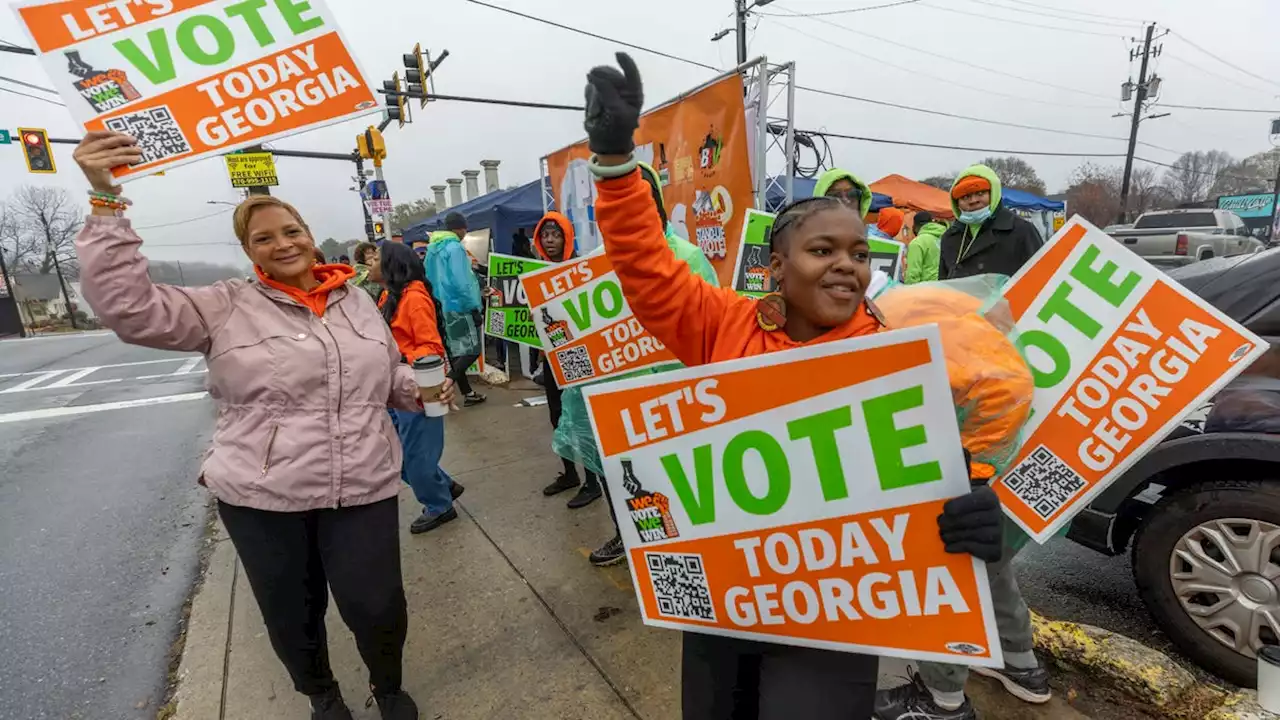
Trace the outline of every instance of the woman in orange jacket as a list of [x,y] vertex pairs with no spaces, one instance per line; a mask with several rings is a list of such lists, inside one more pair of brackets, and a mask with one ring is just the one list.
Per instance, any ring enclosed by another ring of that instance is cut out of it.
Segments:
[[[386,287],[379,304],[383,317],[388,323],[401,354],[408,363],[427,356],[446,357],[439,328],[436,302],[430,291],[423,263],[410,248],[400,243],[388,242],[382,244],[370,268],[370,280]],[[424,507],[422,514],[411,523],[410,532],[416,534],[430,531],[458,517],[452,502],[465,490],[439,464],[444,448],[444,417],[426,415],[423,411],[409,412],[392,409],[392,414],[403,449],[401,476]],[[451,403],[455,392],[451,380],[446,379],[441,397],[447,404]]]
[[[822,197],[806,199],[784,209],[776,218],[771,239],[771,270],[780,292],[759,300],[739,296],[730,289],[715,289],[692,274],[665,249],[664,230],[652,207],[650,190],[637,173],[633,138],[643,101],[642,83],[634,62],[624,53],[617,54],[620,71],[612,67],[596,67],[587,75],[585,124],[593,157],[590,166],[598,181],[595,212],[607,252],[634,315],[687,366],[751,356],[879,332],[886,323],[877,309],[864,298],[871,274],[867,229],[859,215],[837,199]],[[683,636],[682,701],[684,720],[775,720],[798,717],[819,720],[871,717],[873,710],[878,661],[876,657],[690,633]],[[968,495],[948,501],[939,520],[940,536],[948,552],[969,553],[990,563],[1000,557],[1001,513],[998,498],[983,482]]]

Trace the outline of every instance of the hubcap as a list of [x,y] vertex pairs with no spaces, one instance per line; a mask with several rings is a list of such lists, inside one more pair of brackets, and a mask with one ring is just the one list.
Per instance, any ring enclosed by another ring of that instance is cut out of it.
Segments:
[[1236,652],[1253,659],[1265,645],[1280,645],[1280,526],[1258,520],[1238,518],[1224,518],[1204,523],[1185,533],[1176,544],[1170,562],[1170,577],[1173,589],[1187,615],[1208,635]]

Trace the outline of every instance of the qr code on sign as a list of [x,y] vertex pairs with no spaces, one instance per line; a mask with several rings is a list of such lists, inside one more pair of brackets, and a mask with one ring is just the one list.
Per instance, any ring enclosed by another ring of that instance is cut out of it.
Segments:
[[1085,488],[1086,482],[1081,476],[1044,445],[1040,445],[1001,479],[1013,494],[1043,518],[1047,519],[1055,514]]
[[143,153],[142,157],[135,165],[143,165],[191,152],[191,148],[180,126],[167,106],[158,106],[141,111],[123,114],[106,120],[105,125],[108,130],[124,133],[135,137]]
[[646,553],[646,561],[659,614],[669,617],[714,622],[716,617],[701,554]]
[[501,337],[505,335],[505,322],[506,316],[504,312],[499,310],[490,310],[488,317],[488,321],[486,330],[486,334],[493,336]]
[[566,382],[572,382],[593,377],[595,373],[586,346],[577,346],[556,352],[561,370]]

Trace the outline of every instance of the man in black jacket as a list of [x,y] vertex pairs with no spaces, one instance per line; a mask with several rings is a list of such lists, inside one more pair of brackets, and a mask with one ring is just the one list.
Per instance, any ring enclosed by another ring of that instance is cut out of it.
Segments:
[[985,165],[973,165],[956,178],[951,190],[951,204],[957,219],[940,238],[939,280],[945,280],[990,273],[1012,276],[1037,252],[1042,244],[1041,236],[1032,224],[1016,215],[1001,203],[1001,183],[995,172]]

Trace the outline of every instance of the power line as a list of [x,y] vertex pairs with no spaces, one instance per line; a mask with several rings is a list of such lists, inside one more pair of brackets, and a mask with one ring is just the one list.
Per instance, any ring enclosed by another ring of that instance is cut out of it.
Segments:
[[922,2],[921,5],[937,10],[969,17],[981,17],[987,20],[1043,29],[1053,30],[1063,32],[1101,37],[1116,37],[1120,33],[1105,33],[1095,31],[1032,23],[1024,21],[989,15],[982,15],[952,8],[943,7],[929,2]]
[[[923,76],[942,81],[952,86],[966,88],[979,91],[990,95],[1007,97],[1018,101],[1072,108],[1091,107],[1111,109],[1110,106],[1082,106],[1077,104],[1035,99],[957,82],[953,80],[896,64],[877,56],[860,52],[849,47],[807,32],[775,18],[774,24],[801,35],[879,64],[906,72],[914,76]],[[795,16],[774,15],[773,18],[792,17],[801,17]]]
[[1040,9],[1061,12],[1066,12],[1113,20],[1141,23],[1145,23],[1146,20],[1136,18],[1107,15],[1076,10],[1075,8],[1068,9],[1052,6],[1044,5],[1024,0],[1005,0],[1012,3]]
[[1169,30],[1170,33],[1180,38],[1195,49],[1227,66],[1258,80],[1260,80],[1270,85],[1280,88],[1280,84],[1260,75],[1256,74],[1237,65],[1209,51],[1196,43],[1184,35],[1173,30]]
[[19,80],[3,76],[0,76],[0,80],[8,82],[29,88],[54,94],[58,94],[57,90]]
[[[175,226],[203,220],[223,215],[235,210],[232,208],[200,216],[172,222],[143,226],[138,226],[133,229],[137,230],[154,229]],[[224,244],[220,243],[205,242],[203,243],[179,243],[173,245],[200,245],[205,244],[209,245]],[[153,247],[157,244],[151,244]]]
[[30,94],[4,87],[0,86],[0,92],[5,92],[21,96],[56,105],[65,107],[65,103],[60,101],[47,98]]
[[908,47],[882,37],[859,31],[831,20],[815,20],[839,29],[848,33],[891,45],[893,47],[967,66],[995,74],[1004,76],[1039,86],[1052,88],[1091,97],[1114,101],[1113,96],[1078,89],[1049,82],[1041,78],[1031,78],[1015,74],[999,69],[977,64],[966,60],[945,55],[921,48],[915,47]]
[[1119,23],[1111,21],[1097,20],[1091,20],[1064,14],[1058,14],[1043,10],[1025,10],[996,3],[989,0],[965,0],[965,1],[998,9],[1007,12],[1013,12],[1026,14],[1058,20],[1062,20],[1087,24],[1093,24],[1111,27],[1126,28],[1132,27],[1135,23]]
[[1271,114],[1280,114],[1280,110],[1272,109],[1231,108],[1227,107],[1203,106],[1186,105],[1161,102],[1155,102],[1153,106],[1182,109],[1193,110],[1246,113]]
[[1230,175],[1222,172],[1200,171],[1175,165],[1152,160],[1135,155],[1134,159],[1146,163],[1176,170],[1180,172],[1188,173],[1198,175],[1211,175],[1218,178],[1227,178],[1251,182],[1260,181],[1267,182],[1266,178],[1261,178],[1255,177],[1251,178],[1237,175]]
[[[878,5],[847,9],[820,12],[791,14],[790,17],[821,17],[848,14],[887,8],[915,3],[921,0],[897,0],[899,1]],[[786,16],[773,13],[754,11],[751,14],[768,17],[784,17]]]
[[[868,98],[845,93],[806,86],[796,85],[797,90],[908,111],[992,125],[1059,134],[1117,141],[1124,141],[1123,137],[1086,133],[1003,121],[964,115]],[[465,1],[572,32],[707,69],[717,72],[722,71],[715,67],[636,44],[597,34],[478,0]],[[1141,143],[1151,148],[1175,154],[1182,154],[1178,151],[1147,143]]]
[[1191,68],[1223,81],[1228,82],[1255,93],[1265,93],[1270,95],[1271,91],[1261,89],[1255,86],[1246,84],[1234,78],[1207,69],[1201,66],[1164,52],[1162,55],[1162,60],[1171,60],[1177,63]]
[[1032,151],[986,148],[927,143],[845,134],[816,130],[803,130],[797,129],[793,132],[828,138],[836,138],[873,143],[939,149],[956,150],[972,152],[991,153],[1006,155],[1052,156],[1057,157],[1089,157],[1114,158],[1125,157],[1124,153],[1091,153]]

